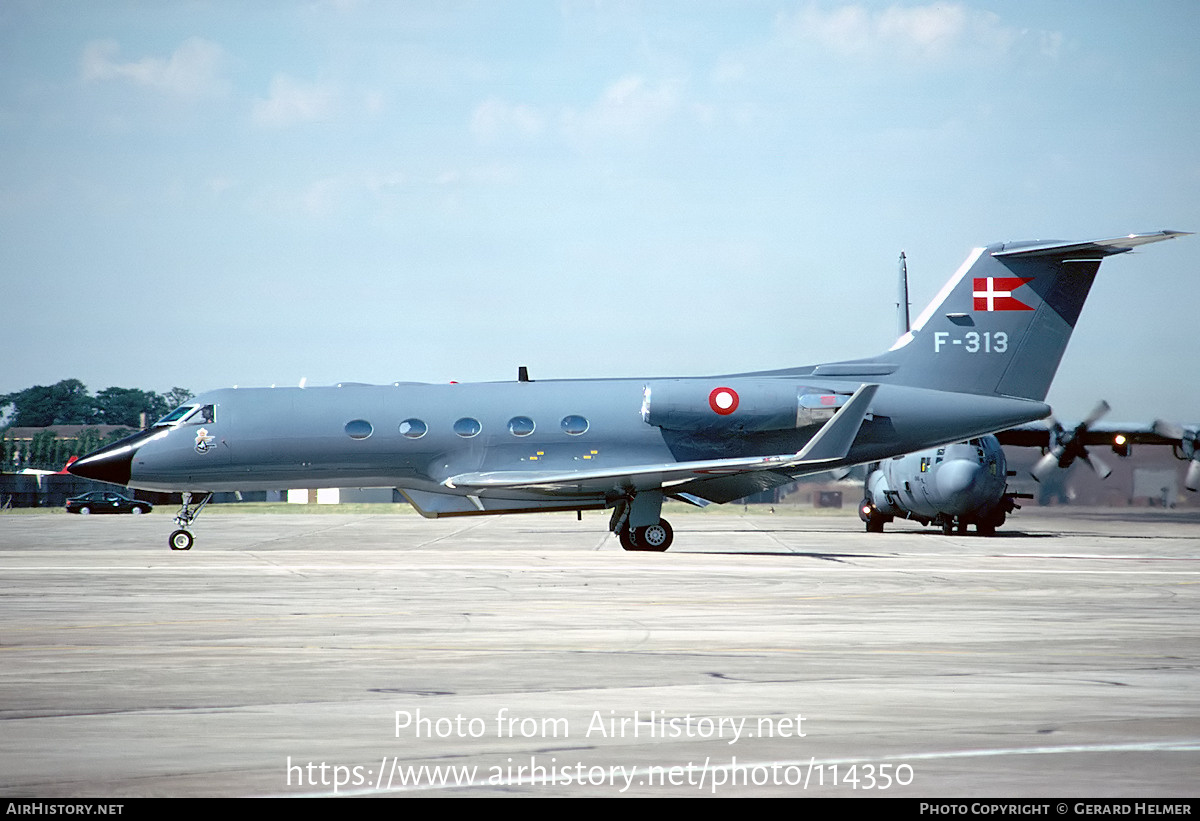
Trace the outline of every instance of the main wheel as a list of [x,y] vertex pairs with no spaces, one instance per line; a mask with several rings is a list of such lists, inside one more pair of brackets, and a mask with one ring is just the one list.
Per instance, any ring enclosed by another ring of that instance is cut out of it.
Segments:
[[144,510],[140,507],[135,506],[131,509],[130,513],[133,515],[140,515],[144,513]]
[[617,532],[619,542],[622,548],[627,551],[635,551],[640,549],[634,539],[634,535],[631,529],[625,528]]
[[169,545],[172,550],[186,551],[191,549],[193,542],[193,536],[189,531],[181,529],[173,532],[169,538]]
[[639,550],[662,552],[669,548],[673,540],[673,532],[671,527],[665,519],[660,519],[659,523],[635,529],[634,542]]

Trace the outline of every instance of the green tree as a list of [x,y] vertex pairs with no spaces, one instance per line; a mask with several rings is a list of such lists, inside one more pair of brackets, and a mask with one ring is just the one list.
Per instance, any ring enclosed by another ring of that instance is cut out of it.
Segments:
[[166,403],[166,408],[163,415],[168,411],[181,405],[192,399],[194,395],[188,389],[176,386],[166,393],[163,397]]
[[21,427],[43,427],[59,424],[92,424],[97,422],[97,412],[92,399],[83,383],[76,379],[67,379],[50,386],[36,386],[0,397],[0,409],[11,405],[14,409],[11,425]]
[[153,392],[130,388],[110,387],[98,393],[95,399],[95,404],[100,421],[105,424],[127,426],[135,429],[140,427],[140,415],[144,413],[148,424],[163,416],[169,409],[166,399]]
[[35,434],[30,445],[29,466],[38,469],[48,469],[54,461],[57,442],[57,438],[53,431],[46,430]]
[[102,446],[102,438],[96,428],[84,428],[74,441],[73,453],[71,455],[81,456],[97,449]]
[[123,428],[111,431],[103,438],[99,446],[104,447],[113,444],[131,434],[137,431]]

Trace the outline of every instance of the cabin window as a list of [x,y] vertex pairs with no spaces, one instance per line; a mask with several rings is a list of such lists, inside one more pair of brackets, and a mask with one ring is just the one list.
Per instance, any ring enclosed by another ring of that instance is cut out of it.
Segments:
[[586,418],[578,415],[570,415],[563,418],[561,422],[561,427],[563,431],[569,435],[580,435],[586,432],[589,427],[589,423]]
[[471,438],[479,434],[482,428],[481,424],[478,420],[468,417],[458,419],[453,426],[454,433],[463,438]]
[[373,433],[373,428],[371,424],[365,420],[357,419],[346,423],[345,427],[345,431],[352,439],[361,440],[368,438]]
[[511,434],[518,437],[523,437],[531,435],[535,429],[535,423],[529,417],[523,416],[516,416],[509,420],[508,424],[508,428]]
[[411,439],[419,439],[427,433],[427,425],[422,420],[414,418],[409,418],[400,423],[399,428],[399,432],[404,436]]

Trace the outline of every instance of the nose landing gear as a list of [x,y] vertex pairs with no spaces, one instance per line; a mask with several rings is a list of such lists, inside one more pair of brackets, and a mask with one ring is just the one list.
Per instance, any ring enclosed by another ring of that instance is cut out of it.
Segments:
[[194,538],[190,530],[192,524],[212,498],[213,494],[210,492],[205,495],[198,505],[192,508],[191,503],[192,494],[185,491],[182,495],[182,506],[175,520],[179,528],[169,535],[168,543],[171,550],[185,551],[190,550],[194,542]]

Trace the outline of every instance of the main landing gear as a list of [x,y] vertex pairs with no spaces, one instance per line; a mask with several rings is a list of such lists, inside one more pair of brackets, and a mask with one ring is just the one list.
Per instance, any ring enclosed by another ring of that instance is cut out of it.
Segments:
[[630,551],[647,551],[662,552],[668,550],[673,540],[673,531],[669,523],[664,519],[660,519],[658,523],[642,527],[633,528],[626,526],[617,532],[618,538],[623,549]]
[[[644,551],[663,552],[669,548],[673,540],[673,531],[669,523],[660,517],[663,496],[661,492],[645,491],[616,503],[610,523],[610,530],[616,534],[623,549],[630,551]],[[636,522],[649,522],[646,524],[633,524]]]
[[185,551],[190,550],[194,542],[194,538],[189,528],[212,498],[213,494],[207,492],[199,504],[192,508],[191,503],[192,494],[185,491],[182,495],[182,507],[175,520],[179,528],[171,533],[168,542],[171,550]]

